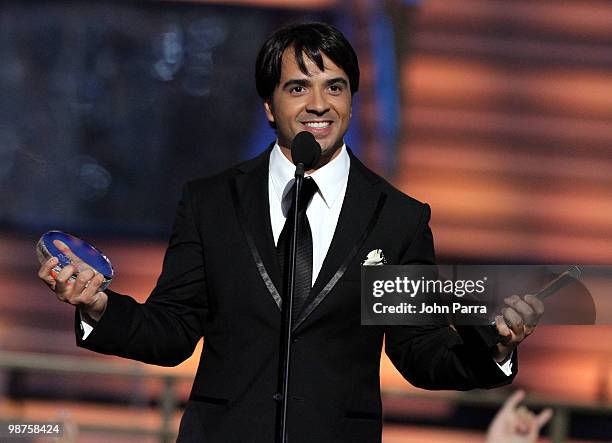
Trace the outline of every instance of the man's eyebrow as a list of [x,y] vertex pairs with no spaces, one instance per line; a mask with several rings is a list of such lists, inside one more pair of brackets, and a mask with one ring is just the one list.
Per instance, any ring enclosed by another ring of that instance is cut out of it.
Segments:
[[290,86],[300,86],[304,87],[312,85],[310,81],[306,79],[290,79],[283,84],[283,89],[284,89]]
[[339,83],[343,84],[344,86],[348,86],[348,84],[347,80],[341,77],[335,77],[337,78],[333,78],[326,81],[326,85],[329,86]]

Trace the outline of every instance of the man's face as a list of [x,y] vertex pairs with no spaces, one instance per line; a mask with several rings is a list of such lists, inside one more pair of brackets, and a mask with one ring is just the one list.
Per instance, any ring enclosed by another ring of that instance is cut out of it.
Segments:
[[325,54],[321,53],[325,68],[323,72],[304,53],[304,61],[310,76],[301,72],[296,62],[293,48],[289,48],[283,53],[280,80],[273,93],[271,100],[265,102],[264,106],[268,120],[276,124],[279,145],[284,149],[286,154],[290,149],[292,140],[299,132],[310,131],[322,148],[322,159],[329,161],[343,144],[343,137],[347,130],[351,115],[352,98],[347,74],[329,59]]

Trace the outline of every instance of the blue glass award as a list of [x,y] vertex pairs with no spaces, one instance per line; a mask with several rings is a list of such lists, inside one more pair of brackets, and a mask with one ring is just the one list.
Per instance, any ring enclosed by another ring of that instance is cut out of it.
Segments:
[[102,252],[92,245],[79,237],[61,231],[53,230],[42,235],[37,244],[36,248],[37,256],[41,264],[53,257],[58,259],[57,265],[52,269],[51,274],[54,278],[66,265],[71,264],[77,268],[77,272],[71,276],[70,280],[74,281],[78,273],[88,267],[98,273],[102,274],[104,278],[99,290],[104,291],[110,284],[114,275],[114,270],[110,261]]

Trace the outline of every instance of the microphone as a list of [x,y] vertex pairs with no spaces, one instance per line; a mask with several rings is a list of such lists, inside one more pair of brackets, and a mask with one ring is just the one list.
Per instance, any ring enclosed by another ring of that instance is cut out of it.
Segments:
[[295,136],[291,145],[291,154],[293,163],[296,167],[295,174],[295,186],[292,199],[293,217],[289,247],[289,253],[286,295],[283,299],[282,307],[280,355],[279,364],[279,385],[280,391],[274,395],[274,399],[278,401],[276,427],[275,432],[277,437],[276,443],[287,443],[287,417],[289,392],[291,351],[292,345],[292,330],[293,322],[292,315],[296,278],[296,252],[301,245],[298,245],[298,225],[300,221],[298,217],[299,200],[305,171],[313,168],[319,161],[321,154],[321,147],[310,132],[302,131]]
[[299,169],[299,165],[302,164],[302,170],[309,170],[317,164],[321,155],[321,148],[319,144],[311,133],[307,131],[303,131],[298,133],[293,140],[291,147],[291,153],[293,162]]

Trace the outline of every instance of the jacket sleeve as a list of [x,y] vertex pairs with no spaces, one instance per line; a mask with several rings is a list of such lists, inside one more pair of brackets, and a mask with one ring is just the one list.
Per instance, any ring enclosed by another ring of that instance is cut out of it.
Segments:
[[[464,390],[476,388],[490,388],[510,383],[516,375],[518,367],[516,349],[513,354],[513,374],[507,377],[493,359],[489,349],[471,327],[463,327],[461,335],[447,325],[432,325],[430,326],[387,326],[385,333],[385,351],[398,371],[415,386],[427,389],[441,389]],[[423,205],[417,230],[401,261],[401,264],[435,264],[433,237],[429,224],[430,208],[427,204]]]
[[203,323],[207,312],[204,259],[201,238],[194,215],[191,198],[190,185],[186,184],[183,189],[182,197],[179,203],[169,245],[165,254],[162,272],[152,293],[143,305],[130,297],[107,289],[108,301],[106,311],[89,336],[83,341],[80,329],[80,318],[77,310],[75,324],[77,345],[101,353],[110,354],[164,366],[172,366],[180,363],[192,354],[196,344],[203,334]]

